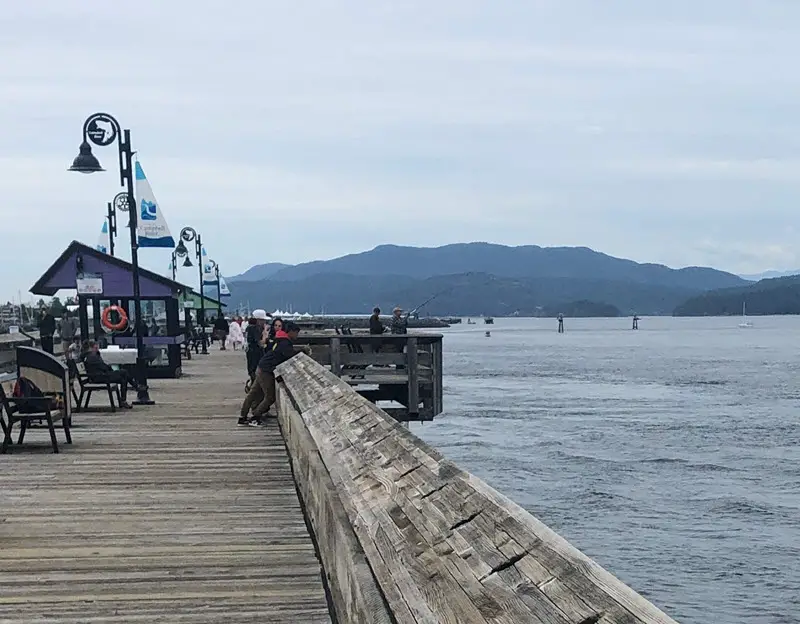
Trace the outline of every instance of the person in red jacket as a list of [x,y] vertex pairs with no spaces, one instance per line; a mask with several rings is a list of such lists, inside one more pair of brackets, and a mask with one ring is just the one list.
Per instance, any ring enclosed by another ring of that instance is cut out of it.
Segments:
[[[238,424],[244,426],[257,426],[263,423],[269,409],[276,400],[276,392],[274,372],[275,368],[292,357],[297,353],[293,344],[299,333],[300,327],[291,321],[285,324],[285,332],[282,328],[276,331],[274,339],[269,342],[259,362],[253,383],[243,403]],[[248,417],[252,408],[252,419]]]

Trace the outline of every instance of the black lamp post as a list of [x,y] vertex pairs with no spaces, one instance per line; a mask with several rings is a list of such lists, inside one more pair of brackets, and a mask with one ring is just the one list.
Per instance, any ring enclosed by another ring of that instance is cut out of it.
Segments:
[[173,250],[171,256],[172,281],[176,281],[177,259],[177,255],[175,250]]
[[112,202],[108,202],[107,207],[107,215],[109,242],[109,255],[114,256],[115,237],[117,234],[117,211],[127,212],[129,209],[127,192],[121,192],[116,195]]
[[200,235],[192,227],[185,227],[181,230],[180,239],[175,251],[178,256],[182,257],[187,256],[183,266],[192,266],[191,262],[188,256],[189,252],[185,244],[194,241],[196,256],[198,264],[200,281],[200,306],[198,324],[200,325],[201,333],[202,354],[208,354],[207,345],[207,340],[205,328],[205,311],[203,287],[202,243]]
[[139,275],[137,230],[138,224],[136,205],[134,193],[133,158],[129,129],[122,130],[120,124],[113,116],[103,113],[95,113],[85,120],[83,127],[83,138],[78,154],[69,170],[88,174],[104,170],[92,152],[90,141],[101,148],[118,142],[120,179],[127,198],[126,205],[129,209],[130,220],[129,225],[130,231],[131,259],[133,278],[133,291],[137,354],[136,367],[137,391],[137,399],[134,403],[140,405],[151,405],[155,403],[150,399],[147,381],[147,362],[141,329],[143,325]]
[[220,275],[218,264],[213,260],[209,260],[209,263],[214,271],[216,280],[217,290],[218,312],[218,318],[222,318],[221,292]]

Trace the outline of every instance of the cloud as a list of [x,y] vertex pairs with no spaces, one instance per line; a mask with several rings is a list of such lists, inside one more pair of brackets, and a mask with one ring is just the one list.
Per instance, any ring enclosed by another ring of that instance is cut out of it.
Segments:
[[[225,273],[237,273],[258,262],[307,260],[353,252],[386,242],[433,245],[457,241],[586,245],[613,254],[674,265],[711,264],[735,271],[800,266],[787,230],[794,225],[800,132],[795,110],[800,86],[793,64],[800,47],[800,4],[724,0],[660,3],[538,0],[534,2],[462,0],[391,3],[233,0],[225,3],[140,0],[132,11],[101,0],[42,0],[11,5],[4,10],[0,56],[14,61],[0,65],[0,113],[6,123],[0,138],[0,211],[7,239],[0,248],[0,263],[15,270],[4,281],[1,297],[26,289],[72,238],[94,242],[108,201],[119,189],[113,148],[96,150],[109,173],[80,177],[65,171],[77,151],[83,119],[96,110],[108,110],[132,131],[132,139],[173,230],[189,224],[198,229]],[[168,264],[154,251],[142,254],[153,269]]]

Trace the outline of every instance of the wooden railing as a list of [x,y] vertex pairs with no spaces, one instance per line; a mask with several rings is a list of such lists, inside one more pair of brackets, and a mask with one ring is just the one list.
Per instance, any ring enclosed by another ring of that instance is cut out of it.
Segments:
[[385,411],[400,421],[431,420],[443,411],[442,362],[442,335],[418,332],[401,335],[370,335],[366,333],[337,334],[332,331],[320,332],[301,332],[297,344],[311,346],[313,359],[327,368],[336,376],[355,388],[360,394],[374,403],[393,402],[395,407],[385,406]]
[[676,624],[673,620],[520,507],[476,477],[458,468],[325,368],[302,354],[277,367],[279,419],[309,523],[314,530],[338,621],[350,623],[390,623],[451,622],[461,624],[544,622],[555,624]]

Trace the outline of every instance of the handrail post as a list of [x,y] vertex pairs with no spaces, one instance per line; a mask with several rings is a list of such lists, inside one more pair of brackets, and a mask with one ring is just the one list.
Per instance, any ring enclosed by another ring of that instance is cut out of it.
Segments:
[[434,414],[438,414],[442,412],[443,408],[443,397],[442,376],[443,372],[442,363],[442,341],[440,340],[433,343],[432,348],[432,373],[433,395],[433,406]]
[[417,337],[410,337],[407,339],[406,356],[406,363],[408,374],[408,408],[409,418],[419,414],[419,377]]
[[340,378],[342,373],[341,360],[341,341],[338,335],[330,338],[330,354],[331,370],[334,375]]

